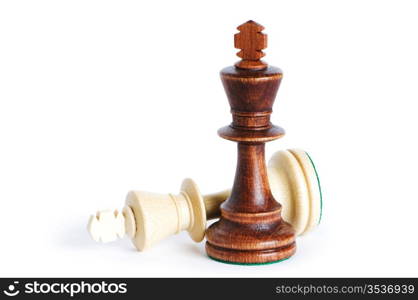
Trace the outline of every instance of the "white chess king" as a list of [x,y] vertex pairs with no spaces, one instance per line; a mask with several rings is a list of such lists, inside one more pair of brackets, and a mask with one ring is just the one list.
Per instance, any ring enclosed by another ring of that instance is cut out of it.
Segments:
[[[95,241],[108,242],[127,236],[131,239],[136,248],[141,251],[151,247],[160,240],[184,230],[188,231],[191,238],[196,242],[202,241],[205,235],[206,225],[207,220],[219,217],[220,206],[228,197],[231,191],[227,190],[218,193],[202,196],[196,183],[190,179],[184,179],[179,194],[161,194],[142,191],[130,191],[127,196],[123,212],[107,210],[98,212],[90,217],[88,224],[88,230],[91,236]],[[320,223],[322,212],[322,200],[321,189],[318,175],[312,160],[305,151],[297,149],[277,151],[268,162],[268,175],[270,187],[273,195],[282,205],[282,217],[292,225],[297,235],[301,235],[310,231]]]

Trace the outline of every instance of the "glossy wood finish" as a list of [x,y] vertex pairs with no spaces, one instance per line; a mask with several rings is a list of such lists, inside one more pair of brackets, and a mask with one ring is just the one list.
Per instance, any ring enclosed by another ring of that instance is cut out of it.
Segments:
[[230,197],[221,206],[221,219],[208,228],[206,248],[208,255],[213,258],[227,262],[248,264],[273,262],[287,258],[294,254],[296,249],[294,229],[281,218],[281,205],[273,198],[269,185],[265,160],[265,142],[279,138],[284,135],[284,130],[271,124],[270,119],[272,108],[282,77],[282,73],[280,69],[268,66],[259,60],[264,55],[261,51],[267,44],[266,36],[260,32],[263,27],[252,20],[238,27],[241,32],[235,36],[235,45],[243,48],[238,54],[242,59],[242,63],[238,63],[233,67],[227,67],[221,71],[221,79],[230,104],[233,121],[230,125],[220,129],[218,133],[222,138],[238,142],[238,160],[234,183]]
[[234,35],[234,40],[235,48],[242,50],[236,54],[243,59],[235,65],[240,68],[249,69],[264,69],[267,65],[266,63],[260,60],[265,54],[261,50],[267,48],[267,35],[261,32],[265,28],[257,23],[253,21],[248,21],[237,28],[240,32]]

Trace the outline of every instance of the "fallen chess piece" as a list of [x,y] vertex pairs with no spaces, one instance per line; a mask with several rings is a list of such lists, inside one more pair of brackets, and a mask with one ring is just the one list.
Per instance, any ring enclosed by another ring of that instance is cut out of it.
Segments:
[[[133,243],[138,250],[142,251],[153,246],[157,242],[167,237],[185,230],[189,233],[190,237],[196,242],[202,241],[205,235],[207,220],[218,218],[220,214],[220,205],[229,197],[230,191],[226,190],[218,193],[202,196],[196,183],[190,179],[184,179],[179,194],[160,194],[141,191],[132,191],[128,193],[125,205],[122,212],[105,210],[91,216],[88,225],[88,230],[91,236],[95,241],[108,242],[122,238],[126,235],[131,238]],[[305,151],[296,149],[277,151],[268,163],[268,174],[269,182],[273,196],[282,204],[282,218],[292,225],[297,235],[305,234],[315,228],[320,222],[322,210],[322,199],[319,179],[312,160]]]

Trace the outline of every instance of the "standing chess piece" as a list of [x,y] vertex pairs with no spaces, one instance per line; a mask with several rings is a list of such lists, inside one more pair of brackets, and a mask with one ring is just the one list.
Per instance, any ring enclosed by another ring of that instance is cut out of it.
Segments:
[[295,253],[296,249],[294,229],[281,218],[281,205],[273,197],[269,185],[265,160],[265,143],[279,138],[285,134],[283,129],[270,123],[272,108],[282,76],[281,70],[271,66],[260,60],[265,54],[261,51],[267,47],[267,36],[261,32],[264,28],[252,20],[238,27],[239,33],[235,35],[235,48],[242,49],[237,55],[243,59],[232,66],[221,70],[221,77],[229,102],[233,119],[231,125],[221,128],[218,132],[221,137],[238,143],[238,160],[235,178],[230,197],[221,206],[221,219],[209,227],[206,234],[207,239],[206,248],[207,254],[213,259],[229,263],[252,264],[270,263],[287,259]]
[[[88,223],[88,230],[92,238],[96,241],[105,243],[117,240],[126,236],[130,238],[137,249],[142,251],[151,247],[165,238],[183,231],[187,231],[194,242],[201,242],[205,234],[207,221],[220,217],[220,205],[230,196],[230,189],[219,192],[205,195],[201,195],[198,185],[190,178],[183,180],[180,193],[161,194],[142,191],[130,191],[127,196],[125,205],[122,211],[114,210],[102,210],[91,216]],[[295,230],[296,235],[304,235],[319,225],[322,212],[322,199],[319,178],[314,165],[310,157],[305,151],[298,149],[278,150],[269,161],[267,171],[272,193],[275,199],[279,199],[283,205],[282,215],[284,219],[292,225]]]

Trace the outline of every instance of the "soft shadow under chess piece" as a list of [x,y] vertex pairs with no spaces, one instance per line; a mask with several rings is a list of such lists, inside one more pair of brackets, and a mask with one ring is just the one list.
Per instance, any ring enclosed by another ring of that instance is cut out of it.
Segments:
[[230,106],[233,120],[231,124],[222,128],[218,132],[222,138],[238,143],[238,160],[234,182],[230,197],[221,206],[221,215],[220,220],[209,227],[206,236],[206,250],[209,257],[222,262],[245,264],[255,264],[275,262],[287,259],[296,252],[295,231],[290,224],[284,221],[281,214],[282,210],[281,199],[275,200],[271,192],[267,176],[267,170],[265,160],[265,143],[279,138],[284,135],[284,130],[270,122],[273,104],[282,78],[282,73],[280,69],[266,64],[260,60],[265,54],[261,51],[267,47],[267,36],[261,32],[264,28],[252,20],[238,27],[239,32],[235,36],[235,48],[242,49],[237,55],[242,59],[233,66],[225,68],[221,71],[221,78]]
[[[185,230],[189,232],[190,237],[196,242],[202,241],[205,234],[207,220],[218,218],[220,214],[220,205],[230,196],[230,189],[207,195],[201,195],[197,184],[190,179],[184,179],[180,194],[161,194],[142,191],[132,191],[128,193],[125,206],[121,212],[114,210],[103,210],[90,217],[88,228],[90,234],[95,241],[108,242],[128,236],[139,251],[149,248],[160,240]],[[268,162],[268,176],[273,196],[277,199],[281,199],[283,206],[282,212],[284,219],[293,225],[298,235],[307,233],[319,224],[321,212],[321,194],[319,182],[315,168],[306,151],[295,149],[277,151]]]

